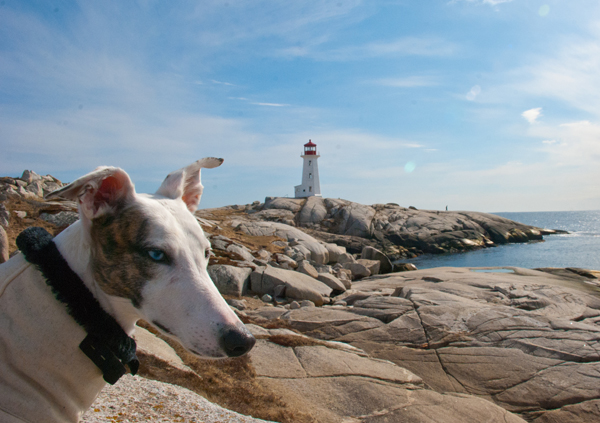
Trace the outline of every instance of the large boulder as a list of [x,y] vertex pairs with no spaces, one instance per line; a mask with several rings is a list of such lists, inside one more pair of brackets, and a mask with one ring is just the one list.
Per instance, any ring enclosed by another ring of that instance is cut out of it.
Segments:
[[371,225],[376,212],[372,207],[343,200],[325,199],[325,203],[329,212],[336,223],[338,234],[363,237],[369,237],[373,234]]
[[356,260],[352,254],[345,252],[343,253],[338,255],[338,258],[337,263],[343,264],[348,263],[354,263],[357,261]]
[[296,213],[301,210],[304,199],[298,199],[283,197],[267,197],[264,204],[263,209],[279,209],[288,210],[294,213]]
[[31,170],[24,170],[22,175],[20,179],[28,184],[30,184],[35,181],[41,181],[43,177],[39,175],[35,172]]
[[0,201],[0,226],[7,228],[9,224],[9,220],[10,214],[9,212],[4,205]]
[[350,270],[352,274],[352,280],[362,279],[366,277],[371,276],[371,271],[363,264],[356,262],[348,262],[343,264],[343,268]]
[[323,245],[327,250],[329,254],[329,263],[337,263],[339,259],[340,256],[346,253],[346,251],[345,247],[339,246],[335,244],[331,243],[323,243]]
[[380,273],[380,268],[381,262],[378,260],[370,260],[361,258],[357,260],[357,263],[362,265],[366,267],[369,271],[371,275],[376,275]]
[[31,193],[40,198],[44,196],[43,181],[39,180],[37,180],[28,184],[25,188],[25,190]]
[[370,246],[364,246],[361,255],[362,259],[372,260],[376,260],[380,262],[379,274],[385,274],[393,272],[393,265],[388,257],[381,251]]
[[256,236],[276,236],[282,238],[287,241],[293,241],[310,251],[311,255],[310,259],[319,264],[325,264],[329,262],[329,254],[327,249],[317,240],[311,236],[292,226],[277,222],[247,221],[241,221],[237,220],[232,222],[232,226],[249,235]]
[[298,263],[297,271],[305,274],[315,279],[317,278],[319,274],[315,268],[315,267],[310,264],[307,260],[303,260]]
[[228,251],[239,255],[240,256],[246,261],[252,262],[254,259],[254,257],[250,251],[244,246],[239,244],[233,243],[226,247],[226,251]]
[[227,295],[240,296],[247,293],[252,269],[244,267],[245,268],[228,265],[212,265],[208,267],[209,275],[222,295]]
[[294,270],[298,267],[298,263],[294,260],[288,256],[283,254],[276,254],[275,257],[276,261],[282,268],[290,270]]
[[332,289],[323,283],[305,274],[284,269],[278,269],[268,265],[266,268],[260,268],[252,273],[250,288],[254,293],[261,295],[265,294],[274,295],[276,287],[282,285],[286,288],[282,291],[287,298],[299,300],[309,300],[319,306],[324,304],[325,298],[331,295]]
[[298,221],[299,225],[304,226],[317,225],[321,223],[324,219],[327,214],[327,209],[325,205],[325,200],[321,197],[313,196],[307,198],[306,202],[298,215]]
[[2,226],[0,224],[0,263],[3,263],[9,260],[9,249],[8,240],[6,232]]
[[319,273],[316,279],[328,286],[332,289],[332,294],[335,295],[345,292],[347,288],[341,280],[331,274],[325,273]]

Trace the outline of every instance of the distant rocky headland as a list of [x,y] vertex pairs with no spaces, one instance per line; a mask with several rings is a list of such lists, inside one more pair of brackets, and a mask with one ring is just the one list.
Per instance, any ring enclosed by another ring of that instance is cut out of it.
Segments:
[[[412,422],[477,423],[481,422],[588,423],[600,421],[600,272],[585,269],[445,268],[418,270],[410,266],[393,265],[396,260],[426,253],[451,253],[491,247],[505,243],[538,241],[559,231],[533,227],[489,214],[473,212],[424,211],[392,204],[363,205],[344,200],[315,197],[300,199],[267,197],[265,201],[196,211],[196,216],[211,242],[214,255],[210,261],[208,272],[230,305],[259,340],[249,356],[217,363],[195,358],[144,323],[136,335],[141,358],[145,389],[157,380],[185,387],[237,412],[271,421],[361,423]],[[13,236],[25,227],[37,224],[57,232],[77,219],[76,204],[66,201],[45,202],[40,196],[62,184],[50,176],[43,177],[29,171],[20,178],[0,178],[0,226],[7,230],[9,251],[15,252]],[[120,418],[170,418],[187,415],[194,406],[188,391],[168,395],[185,397],[185,410],[177,410],[177,401],[168,400],[169,408],[135,406],[135,394],[123,410],[118,410],[102,396],[83,419],[87,422],[103,421],[94,416],[119,414]],[[128,384],[129,391],[139,384]]]
[[317,197],[310,197],[306,199],[297,199],[277,197],[267,197],[264,203],[255,203],[244,206],[233,206],[234,209],[242,209],[255,220],[280,222],[306,230],[318,239],[345,247],[350,253],[359,254],[365,244],[378,247],[393,260],[412,257],[425,253],[449,253],[467,251],[509,243],[518,243],[542,240],[544,235],[556,234],[562,231],[529,226],[487,213],[460,211],[455,212],[419,210],[413,207],[406,208],[393,203],[369,205],[365,205],[345,200]]

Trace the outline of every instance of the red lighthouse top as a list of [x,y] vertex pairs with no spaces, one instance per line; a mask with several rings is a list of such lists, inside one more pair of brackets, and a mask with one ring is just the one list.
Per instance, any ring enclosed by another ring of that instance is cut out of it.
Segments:
[[309,142],[304,145],[304,155],[316,155],[316,144],[312,143],[312,142],[310,139]]

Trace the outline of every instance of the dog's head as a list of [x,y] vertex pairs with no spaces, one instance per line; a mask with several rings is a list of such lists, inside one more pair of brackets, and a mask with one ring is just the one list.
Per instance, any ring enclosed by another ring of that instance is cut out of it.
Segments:
[[221,296],[207,272],[210,244],[193,214],[199,204],[203,189],[200,179],[200,168],[214,168],[222,163],[223,159],[205,158],[168,175],[155,195],[137,194],[127,173],[120,168],[103,167],[46,196],[50,198],[60,196],[78,201],[80,219],[91,246],[91,262],[96,283],[108,295],[129,299],[142,317],[166,334],[176,338],[190,351],[204,357],[238,357],[251,349],[255,340]]

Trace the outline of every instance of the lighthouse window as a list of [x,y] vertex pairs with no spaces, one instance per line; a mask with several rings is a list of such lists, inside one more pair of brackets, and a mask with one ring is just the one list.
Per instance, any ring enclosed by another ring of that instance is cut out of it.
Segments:
[[311,166],[312,162],[313,161],[309,160],[308,165]]
[[312,173],[309,173],[309,179],[312,179]]
[[312,186],[309,186],[309,192],[312,192]]

